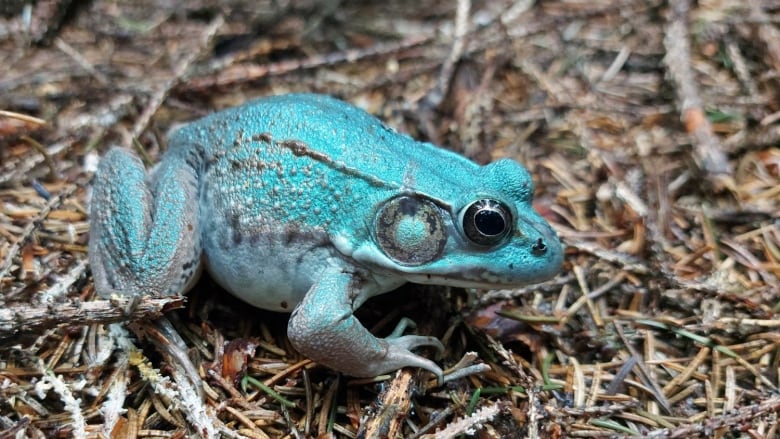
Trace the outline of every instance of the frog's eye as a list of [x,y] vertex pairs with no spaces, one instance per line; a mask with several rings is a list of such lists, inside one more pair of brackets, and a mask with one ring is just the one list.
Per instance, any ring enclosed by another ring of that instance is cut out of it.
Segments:
[[469,205],[465,210],[462,216],[462,224],[463,230],[467,238],[476,244],[488,246],[494,245],[500,242],[508,235],[511,230],[513,222],[511,212],[507,206],[501,202],[491,199],[481,199]]
[[418,266],[432,261],[440,257],[443,252],[447,239],[440,208],[430,200],[418,198],[411,196],[400,196],[390,200],[381,207],[377,214],[375,226],[375,238],[382,251],[390,258],[400,264],[410,266]]

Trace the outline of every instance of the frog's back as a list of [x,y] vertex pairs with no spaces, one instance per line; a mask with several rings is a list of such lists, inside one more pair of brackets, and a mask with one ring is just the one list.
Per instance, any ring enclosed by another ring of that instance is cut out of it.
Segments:
[[170,154],[189,161],[196,156],[200,162],[199,201],[203,245],[207,266],[217,281],[235,294],[262,308],[284,310],[297,303],[331,258],[348,258],[352,248],[369,240],[374,216],[379,204],[406,189],[437,196],[470,180],[464,176],[476,170],[478,166],[459,156],[395,132],[367,113],[344,102],[320,95],[286,95],[263,99],[217,113],[185,126],[172,136]]
[[409,187],[423,193],[431,193],[447,187],[463,186],[478,166],[463,157],[430,144],[416,141],[408,136],[397,132],[366,112],[345,102],[324,95],[308,94],[290,94],[265,98],[213,114],[188,125],[177,132],[171,142],[174,147],[200,145],[207,159],[222,156],[231,150],[253,148],[252,143],[268,141],[291,148],[290,142],[297,142],[299,156],[304,155],[329,165],[336,172],[347,172],[352,177],[366,176],[376,183],[380,180],[388,186]]
[[[171,148],[161,164],[163,169],[182,165],[197,169],[200,229],[207,268],[221,285],[258,307],[287,310],[301,299],[323,269],[335,263],[393,274],[392,278],[428,282],[436,280],[459,285],[515,285],[546,277],[560,265],[561,253],[552,229],[532,208],[533,182],[526,169],[512,160],[500,160],[483,168],[461,156],[398,133],[364,111],[328,96],[302,94],[271,97],[219,112],[183,127],[170,139]],[[492,247],[489,260],[486,246],[471,241],[462,228],[468,205],[497,216],[493,206],[503,206],[500,223],[491,223],[490,236],[496,235],[495,230],[519,230],[505,243]],[[447,232],[425,264],[405,265],[406,253],[396,250],[394,238],[404,239],[400,245],[412,248],[420,239],[422,230],[429,226]],[[384,250],[377,249],[378,212],[389,205],[386,218],[420,218],[422,207],[408,207],[399,200],[402,196],[421,201],[414,206],[429,206],[439,223],[406,220],[396,224],[399,230],[383,236]]]

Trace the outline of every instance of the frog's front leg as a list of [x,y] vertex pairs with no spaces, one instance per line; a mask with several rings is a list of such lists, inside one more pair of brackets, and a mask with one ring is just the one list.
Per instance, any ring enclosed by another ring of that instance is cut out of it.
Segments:
[[370,377],[390,372],[405,367],[417,367],[432,371],[442,383],[442,370],[434,362],[412,353],[411,349],[422,346],[431,346],[441,352],[444,348],[440,341],[434,337],[411,335],[381,339],[375,337],[360,323],[353,313],[366,299],[376,294],[379,288],[374,281],[365,281],[347,269],[340,267],[331,267],[324,272],[320,278],[310,289],[291,315],[288,327],[288,336],[296,349],[314,361],[352,376]]
[[129,152],[114,147],[102,160],[93,180],[93,193],[91,207],[89,255],[97,292],[104,297],[114,294],[163,296],[183,293],[199,274],[201,247],[198,219],[197,171],[192,164],[197,164],[197,156],[192,152],[193,157],[176,156],[166,157],[149,179],[140,160]]

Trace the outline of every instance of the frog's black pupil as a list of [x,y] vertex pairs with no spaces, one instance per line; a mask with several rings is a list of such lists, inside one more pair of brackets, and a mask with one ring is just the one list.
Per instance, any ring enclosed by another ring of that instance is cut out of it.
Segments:
[[502,214],[494,210],[483,209],[477,212],[474,219],[475,225],[478,231],[483,234],[489,236],[501,235],[505,229],[505,222]]
[[511,231],[513,221],[511,213],[508,207],[504,204],[492,199],[486,198],[475,201],[468,206],[462,216],[462,225],[465,236],[472,242],[478,245],[487,246],[492,246],[500,244]]

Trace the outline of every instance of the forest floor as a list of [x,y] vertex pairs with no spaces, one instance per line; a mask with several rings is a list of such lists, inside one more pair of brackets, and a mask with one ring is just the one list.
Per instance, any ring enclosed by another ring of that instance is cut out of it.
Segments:
[[[776,1],[662,0],[444,1],[131,1],[11,0],[0,6],[0,437],[177,437],[212,436],[261,438],[338,437],[527,437],[780,438],[780,109],[780,5]],[[482,164],[509,156],[528,167],[536,183],[535,208],[553,224],[566,247],[564,269],[554,280],[516,290],[480,291],[408,285],[363,305],[358,316],[374,333],[385,334],[404,315],[419,323],[418,332],[442,338],[448,350],[438,363],[450,368],[461,360],[489,366],[489,370],[439,385],[428,372],[410,369],[372,380],[353,380],[297,355],[286,336],[286,315],[248,308],[205,277],[186,298],[146,298],[130,307],[124,300],[96,298],[87,253],[90,180],[101,155],[112,145],[132,149],[154,164],[166,147],[166,133],[176,125],[254,98],[294,91],[328,93],[368,110],[399,131],[458,152]],[[188,384],[172,379],[170,361],[154,348],[149,320],[166,311],[186,341],[202,381],[203,399],[186,397]]]

